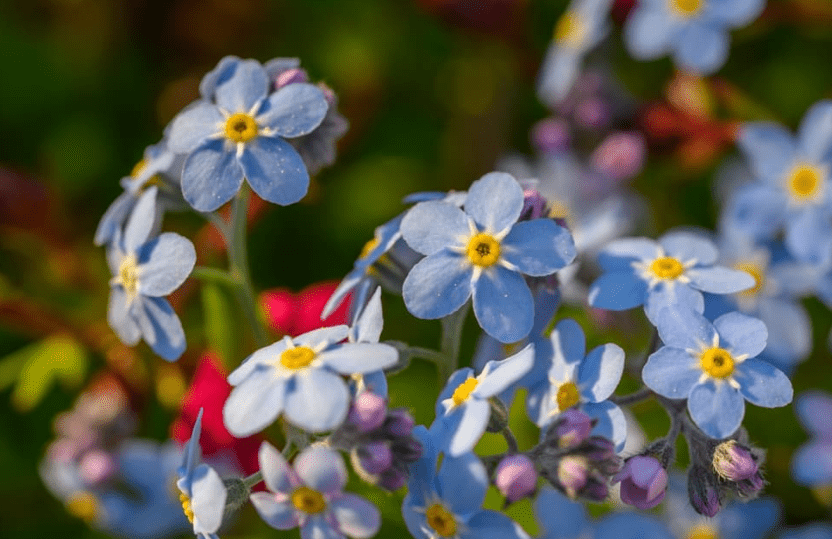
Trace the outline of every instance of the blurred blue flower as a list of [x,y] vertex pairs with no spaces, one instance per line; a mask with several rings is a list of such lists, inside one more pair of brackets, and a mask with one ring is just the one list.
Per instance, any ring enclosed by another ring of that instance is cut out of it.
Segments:
[[518,353],[501,361],[491,361],[487,363],[481,373],[475,377],[473,369],[469,368],[460,369],[450,376],[446,386],[440,394],[436,406],[437,418],[431,430],[441,451],[455,457],[472,450],[486,429],[490,416],[491,408],[488,399],[503,391],[527,373],[532,367],[534,352],[532,346],[527,346]]
[[808,486],[832,485],[832,419],[832,395],[818,390],[803,393],[797,397],[795,404],[795,411],[803,427],[809,432],[812,437],[809,441],[798,448],[792,458],[791,466],[792,476],[798,483]]
[[624,29],[624,41],[630,53],[637,59],[648,61],[671,53],[676,64],[683,69],[698,74],[706,75],[717,71],[726,61],[729,48],[728,29],[745,26],[760,15],[765,5],[765,0],[644,0],[639,2],[627,19]]
[[447,202],[429,201],[418,204],[408,212],[401,224],[402,235],[410,247],[427,256],[412,268],[404,282],[402,291],[406,307],[415,317],[429,319],[441,318],[459,310],[473,295],[473,309],[480,326],[493,337],[502,342],[515,342],[528,335],[532,327],[534,315],[533,297],[522,275],[543,276],[551,274],[570,263],[575,257],[574,243],[568,231],[548,219],[517,222],[524,203],[523,189],[509,174],[493,172],[473,183],[468,193],[463,210]]
[[546,486],[542,488],[534,504],[535,512],[542,531],[540,539],[581,539],[592,536],[592,526],[589,520],[584,504],[570,499],[555,489]]
[[266,442],[262,443],[259,453],[259,461],[264,480],[270,492],[256,492],[250,495],[250,499],[261,518],[274,529],[285,530],[300,527],[301,537],[305,539],[320,538],[338,539],[343,537],[366,538],[374,536],[380,527],[380,512],[376,506],[362,497],[343,492],[348,476],[343,460],[339,453],[321,445],[312,445],[298,455],[291,468],[281,453]]
[[816,523],[797,528],[793,528],[783,531],[778,537],[778,539],[832,539],[832,526],[820,523]]
[[783,406],[792,401],[793,389],[787,376],[770,364],[755,357],[766,347],[767,329],[760,320],[737,312],[722,315],[712,323],[697,312],[687,309],[666,308],[659,313],[657,328],[664,346],[649,356],[642,372],[644,383],[656,393],[671,399],[688,399],[688,411],[696,425],[712,438],[726,438],[735,432],[742,422],[746,400],[756,405],[769,408]]
[[551,332],[548,346],[540,346],[541,361],[536,361],[537,377],[528,386],[527,406],[529,415],[536,424],[543,428],[553,423],[563,411],[574,407],[599,420],[592,433],[609,439],[615,444],[617,452],[623,449],[627,433],[627,424],[623,412],[618,406],[607,400],[617,386],[623,373],[625,354],[619,346],[612,344],[598,346],[586,354],[584,331],[573,319],[563,319]]
[[390,345],[374,343],[340,343],[349,335],[349,327],[341,325],[314,330],[293,338],[288,336],[280,341],[256,351],[228,376],[229,383],[235,387],[225,403],[223,410],[224,424],[234,436],[243,437],[260,431],[270,424],[283,412],[290,423],[312,432],[331,430],[342,423],[348,411],[349,391],[341,375],[363,374],[390,367],[397,362],[398,351]]
[[267,73],[257,61],[224,60],[211,74],[210,84],[203,81],[203,91],[214,96],[215,102],[203,99],[192,104],[175,117],[167,133],[170,148],[176,153],[189,153],[182,172],[182,190],[185,200],[198,211],[205,212],[216,210],[236,194],[245,178],[257,194],[265,200],[282,205],[292,204],[306,195],[310,176],[298,152],[283,139],[302,136],[316,128],[324,118],[328,107],[324,94],[316,86],[300,83],[290,84],[270,94]]
[[590,287],[588,302],[593,307],[614,310],[624,310],[643,305],[648,318],[656,326],[658,313],[665,307],[688,308],[700,313],[704,310],[703,292],[718,294],[734,293],[754,286],[754,278],[746,272],[714,265],[718,257],[718,250],[712,241],[698,234],[680,231],[666,233],[657,241],[646,238],[625,238],[611,242],[601,251],[598,262],[605,272]]
[[138,200],[122,235],[118,230],[107,254],[109,267],[114,276],[110,282],[110,296],[108,312],[108,323],[124,343],[131,346],[143,338],[156,354],[169,361],[178,359],[186,348],[185,335],[180,321],[167,300],[162,297],[171,293],[183,283],[194,267],[196,256],[193,244],[187,239],[175,233],[164,233],[153,239],[149,239],[155,220],[157,187],[153,186],[146,190]]
[[675,539],[665,525],[653,516],[644,514],[626,511],[611,514],[600,520],[595,527],[594,539]]

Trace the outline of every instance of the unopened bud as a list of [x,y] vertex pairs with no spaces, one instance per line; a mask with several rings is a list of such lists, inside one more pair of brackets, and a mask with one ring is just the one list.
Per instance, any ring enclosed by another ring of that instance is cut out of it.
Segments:
[[367,474],[373,475],[377,475],[391,467],[393,460],[393,455],[388,443],[384,441],[377,441],[358,448],[357,452],[360,465]]
[[589,466],[587,460],[583,457],[572,455],[568,455],[560,460],[558,467],[558,480],[565,493],[571,498],[576,498],[580,490],[586,485],[589,473]]
[[79,472],[83,481],[89,485],[94,485],[106,480],[115,473],[117,467],[111,455],[104,451],[100,450],[93,450],[86,453],[81,460]]
[[521,220],[531,220],[543,217],[547,214],[546,206],[547,202],[543,196],[536,189],[530,188],[524,190],[524,197],[523,208],[521,212]]
[[548,118],[539,121],[532,127],[531,136],[532,145],[541,153],[546,154],[558,153],[564,151],[569,147],[570,139],[569,129],[565,121],[555,118]]
[[403,409],[399,409],[395,410],[391,410],[388,415],[384,427],[385,431],[394,436],[410,436],[414,427],[415,423],[413,419],[407,411]]
[[389,491],[393,491],[397,490],[405,485],[408,478],[407,474],[400,471],[394,468],[392,468],[383,472],[379,478],[378,485]]
[[764,487],[764,481],[762,477],[758,472],[752,476],[736,483],[736,490],[738,495],[743,498],[750,499],[756,498]]
[[659,504],[664,498],[668,479],[667,472],[655,458],[647,456],[633,456],[626,461],[622,470],[613,478],[614,482],[621,482],[620,494],[622,501],[639,509],[649,509]]
[[687,485],[689,500],[693,508],[700,514],[709,517],[713,517],[720,511],[721,507],[718,479],[713,472],[699,465],[692,465],[688,472],[688,478]]
[[616,132],[607,137],[596,149],[591,156],[591,163],[594,168],[608,177],[617,180],[622,180],[632,178],[640,172],[643,166],[646,152],[646,145],[644,139],[640,134],[632,132]]
[[349,421],[358,427],[359,432],[365,433],[378,428],[383,424],[387,414],[386,399],[368,391],[358,395],[355,399],[349,413]]
[[291,68],[279,74],[276,78],[275,85],[277,90],[289,84],[298,83],[305,83],[309,81],[306,71],[300,68]]
[[570,408],[562,413],[554,427],[558,440],[558,445],[562,448],[573,447],[580,444],[589,437],[595,422],[589,415],[575,408]]
[[499,464],[496,471],[495,484],[500,492],[504,495],[509,502],[513,502],[531,494],[535,491],[537,483],[537,474],[533,463],[527,456],[520,454],[506,456]]
[[740,444],[733,440],[729,440],[717,446],[713,455],[713,468],[719,476],[729,481],[738,482],[751,478],[756,475],[759,469],[756,458],[748,447]]

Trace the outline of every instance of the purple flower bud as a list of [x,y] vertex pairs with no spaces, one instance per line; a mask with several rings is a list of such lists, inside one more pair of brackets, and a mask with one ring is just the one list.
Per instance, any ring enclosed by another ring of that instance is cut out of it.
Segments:
[[322,92],[329,106],[332,107],[337,102],[337,98],[333,90],[326,84],[321,82],[317,86]]
[[378,441],[366,445],[358,449],[358,458],[360,465],[366,473],[373,475],[377,475],[390,468],[393,461],[393,455],[388,443],[384,441]]
[[366,390],[356,397],[350,410],[348,418],[350,422],[354,424],[362,434],[378,428],[383,424],[387,414],[386,399]]
[[276,77],[275,84],[275,88],[279,89],[289,84],[298,83],[305,83],[309,81],[308,76],[305,70],[300,68],[291,68],[282,72]]
[[609,107],[606,102],[599,98],[588,98],[579,102],[575,108],[574,115],[576,122],[583,127],[587,129],[596,129],[602,127],[609,121],[610,115]]
[[410,436],[414,427],[415,423],[413,419],[407,411],[403,409],[399,409],[395,410],[391,410],[387,416],[384,426],[385,431],[394,436]]
[[744,498],[756,498],[765,485],[762,477],[758,472],[754,475],[736,483],[736,490],[739,495]]
[[590,471],[588,462],[585,458],[573,455],[567,455],[559,461],[557,474],[560,485],[569,497],[576,498],[580,490],[586,485]]
[[80,475],[83,481],[89,485],[95,485],[109,478],[116,471],[117,467],[111,455],[104,451],[100,450],[93,450],[86,453],[80,461],[79,470]]
[[407,462],[414,462],[421,457],[423,449],[421,443],[416,439],[412,437],[405,437],[393,442],[393,449],[397,461],[400,460]]
[[591,163],[594,168],[606,176],[615,180],[623,180],[631,178],[638,174],[642,169],[646,152],[646,144],[641,134],[634,132],[616,132],[607,137],[596,149],[591,156]]
[[593,419],[588,415],[580,410],[571,408],[562,413],[558,421],[555,426],[555,432],[558,437],[558,443],[560,447],[564,448],[577,446],[589,437],[594,424]]
[[537,482],[537,474],[533,463],[527,456],[520,454],[506,456],[499,464],[496,470],[495,484],[501,493],[506,497],[509,502],[513,502],[531,494],[535,491]]
[[549,154],[562,152],[568,148],[570,141],[570,135],[568,126],[564,120],[550,117],[539,121],[532,127],[531,136],[531,140],[532,144],[540,153]]
[[609,495],[609,489],[606,483],[595,480],[590,480],[581,492],[581,496],[589,500],[597,502],[604,502]]
[[668,479],[667,472],[655,458],[647,456],[633,456],[626,461],[622,470],[612,478],[614,482],[621,482],[620,494],[622,501],[639,509],[649,509],[659,504],[664,498]]
[[756,458],[751,452],[749,448],[740,444],[733,440],[729,440],[717,446],[713,455],[713,468],[719,476],[729,481],[737,482],[749,479],[756,475],[759,469]]
[[521,220],[530,220],[540,218],[546,216],[546,200],[536,189],[530,188],[524,190],[524,201],[523,208],[521,212]]
[[688,472],[688,478],[687,487],[690,502],[692,506],[698,513],[708,517],[713,517],[720,511],[721,505],[718,482],[716,475],[710,470],[698,465],[692,465]]
[[382,473],[378,482],[378,485],[387,490],[392,491],[397,490],[405,485],[408,478],[407,474],[394,468],[390,468]]

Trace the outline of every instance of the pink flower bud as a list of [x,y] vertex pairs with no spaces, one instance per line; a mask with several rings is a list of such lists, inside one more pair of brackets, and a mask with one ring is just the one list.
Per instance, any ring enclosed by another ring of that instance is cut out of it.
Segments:
[[305,83],[309,81],[306,71],[300,68],[293,68],[282,72],[276,77],[275,86],[277,90],[289,84],[296,83]]
[[668,479],[667,472],[655,458],[647,456],[634,456],[626,461],[623,470],[613,477],[614,482],[621,482],[620,494],[622,501],[639,509],[649,509],[659,504],[664,498]]
[[116,465],[111,455],[101,450],[93,450],[88,452],[82,457],[79,468],[80,475],[83,481],[90,485],[95,485],[109,478],[116,470]]
[[759,469],[756,458],[752,454],[749,448],[740,444],[733,440],[729,440],[722,443],[716,447],[712,460],[714,469],[718,475],[727,480],[737,482],[751,478],[756,475]]
[[366,445],[358,449],[358,456],[361,467],[368,474],[373,475],[377,475],[390,468],[393,460],[393,454],[388,444],[384,441],[378,441]]
[[638,174],[642,169],[646,153],[646,145],[642,136],[635,132],[616,132],[607,137],[596,149],[591,156],[591,163],[594,168],[606,176],[615,180],[623,180],[631,178]]
[[534,465],[530,459],[524,455],[520,454],[506,456],[499,464],[496,471],[495,484],[501,493],[506,497],[509,502],[513,502],[531,494],[535,491],[537,483],[537,474]]
[[386,399],[371,392],[365,391],[356,397],[349,413],[349,421],[358,427],[359,432],[365,433],[378,428],[383,424],[387,413]]
[[565,121],[555,118],[547,118],[537,122],[532,128],[531,135],[531,140],[532,144],[540,153],[549,154],[562,152],[568,148],[570,141],[569,129]]
[[589,464],[585,458],[573,455],[568,455],[560,460],[558,467],[558,481],[568,496],[573,499],[577,497],[578,493],[587,483],[590,471]]
[[560,447],[564,448],[577,446],[589,437],[593,426],[593,421],[591,417],[585,413],[575,408],[570,408],[562,413],[555,427],[555,431],[558,437],[558,443]]

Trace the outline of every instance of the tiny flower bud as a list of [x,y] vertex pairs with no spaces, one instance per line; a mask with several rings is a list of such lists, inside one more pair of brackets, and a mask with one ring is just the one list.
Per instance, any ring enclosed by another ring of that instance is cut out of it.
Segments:
[[407,474],[394,468],[390,468],[382,473],[379,480],[378,485],[387,490],[394,491],[404,486],[407,482],[408,477]]
[[547,154],[559,153],[567,149],[570,143],[570,138],[569,129],[565,121],[555,118],[550,117],[537,122],[532,128],[531,135],[531,140],[532,144],[540,153]]
[[298,83],[305,83],[309,81],[306,71],[300,68],[293,68],[282,72],[276,77],[275,86],[277,90],[289,84]]
[[585,458],[573,455],[568,455],[560,460],[558,467],[558,480],[565,493],[571,498],[576,498],[580,490],[586,485],[590,469]]
[[756,475],[759,469],[756,458],[751,452],[749,448],[740,444],[733,440],[729,440],[717,446],[713,455],[713,468],[719,476],[729,481],[737,482],[749,479]]
[[762,477],[758,472],[754,475],[736,483],[736,490],[738,495],[743,498],[750,498],[752,499],[757,497],[764,486],[764,482]]
[[535,491],[537,482],[537,474],[533,463],[527,456],[520,454],[516,454],[505,457],[499,464],[496,470],[495,484],[501,493],[506,497],[509,502],[513,502],[531,494]]
[[698,513],[708,517],[713,517],[720,511],[721,505],[718,482],[718,479],[712,471],[698,465],[692,465],[688,472],[687,488],[690,502],[692,506]]
[[583,100],[576,105],[574,112],[576,122],[586,129],[595,129],[603,126],[610,120],[610,112],[608,104],[599,98],[589,98]]
[[631,132],[618,132],[610,135],[596,148],[591,157],[591,163],[594,168],[608,177],[617,180],[629,179],[638,174],[642,168],[646,152],[646,147],[644,139],[640,134]]
[[80,474],[82,479],[89,485],[95,485],[109,478],[116,471],[117,467],[111,455],[104,451],[100,450],[93,450],[86,453],[80,461]]
[[639,509],[649,509],[659,504],[664,498],[667,485],[667,472],[655,458],[647,456],[633,456],[626,461],[622,470],[613,478],[614,482],[621,482],[620,494],[622,501]]
[[403,409],[396,410],[391,410],[388,415],[384,425],[384,430],[388,433],[394,436],[410,436],[412,432],[415,422],[408,412]]
[[558,421],[554,426],[556,434],[558,438],[558,445],[563,448],[573,447],[578,445],[588,438],[594,425],[594,420],[587,414],[575,408],[571,408],[562,413]]
[[377,441],[358,448],[357,452],[360,465],[367,474],[373,475],[377,475],[391,467],[393,460],[393,455],[388,443],[384,441]]
[[365,433],[378,428],[383,424],[387,414],[386,401],[385,399],[371,392],[363,392],[356,397],[349,413],[349,421],[358,427],[359,432]]
[[546,200],[536,189],[530,188],[524,190],[524,199],[523,208],[521,212],[521,220],[530,220],[539,218],[546,215]]

